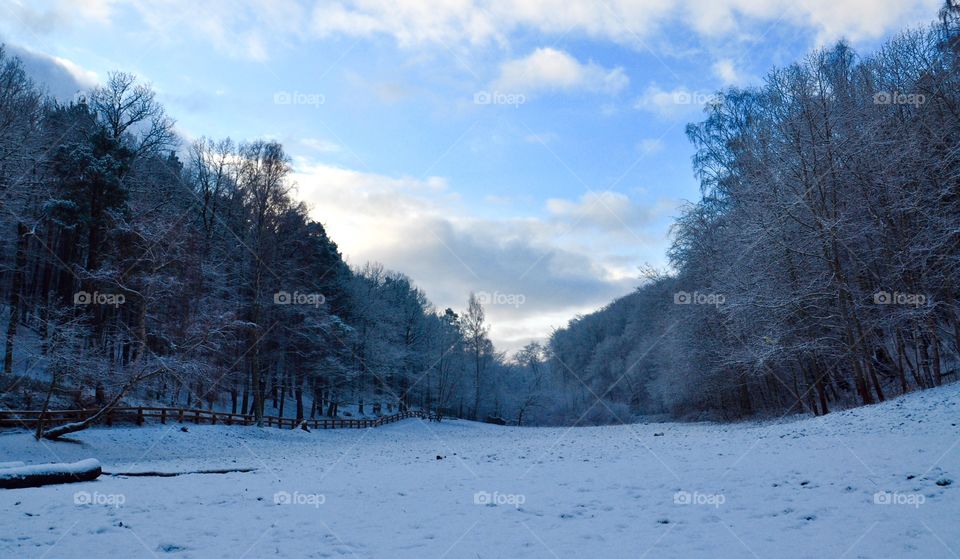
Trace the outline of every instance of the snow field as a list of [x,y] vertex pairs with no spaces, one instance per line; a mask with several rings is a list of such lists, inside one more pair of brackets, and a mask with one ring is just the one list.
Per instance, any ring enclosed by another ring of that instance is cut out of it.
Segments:
[[254,467],[255,472],[154,477],[102,476],[94,482],[0,491],[0,557],[504,557],[798,557],[957,557],[960,552],[960,426],[960,386],[954,385],[881,404],[814,418],[728,425],[666,423],[568,429],[499,427],[462,421],[433,423],[411,420],[375,429],[307,432],[220,426],[154,426],[88,430],[74,436],[80,442],[36,443],[26,431],[0,433],[0,461],[67,462],[97,457],[106,472],[175,472]]

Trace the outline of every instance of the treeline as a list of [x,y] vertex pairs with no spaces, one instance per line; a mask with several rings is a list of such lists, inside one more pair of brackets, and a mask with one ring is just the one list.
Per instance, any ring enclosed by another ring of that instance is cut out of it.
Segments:
[[550,339],[554,366],[588,394],[602,396],[604,405],[634,412],[729,418],[804,412],[824,415],[834,407],[866,404],[956,379],[960,340],[960,10],[953,0],[945,5],[938,24],[905,32],[868,57],[861,57],[844,43],[812,53],[802,61],[769,73],[761,87],[725,91],[707,105],[705,121],[688,126],[687,133],[696,149],[693,165],[702,186],[702,199],[686,208],[675,224],[669,255],[675,274],[651,274],[639,290],[595,314],[579,318]]
[[324,229],[294,197],[290,160],[279,143],[262,140],[243,142],[203,139],[184,146],[151,88],[125,73],[116,73],[82,98],[64,104],[48,97],[24,71],[20,61],[0,50],[0,295],[5,312],[0,393],[4,408],[105,407],[122,400],[223,409],[263,417],[266,412],[301,418],[339,414],[346,403],[364,412],[416,405],[466,417],[522,416],[536,384],[542,350],[533,345],[522,364],[507,363],[489,341],[483,309],[473,296],[462,316],[449,309],[439,313],[409,278],[373,264],[351,270]]

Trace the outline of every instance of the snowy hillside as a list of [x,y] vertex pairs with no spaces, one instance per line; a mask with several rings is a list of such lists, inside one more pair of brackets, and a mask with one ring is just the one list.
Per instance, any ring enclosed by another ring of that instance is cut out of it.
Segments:
[[31,463],[98,458],[107,472],[178,472],[230,468],[256,468],[255,472],[154,477],[102,476],[98,481],[0,492],[0,556],[7,557],[457,557],[695,557],[956,557],[960,550],[960,384],[820,418],[757,425],[659,424],[568,429],[499,427],[460,421],[437,424],[411,420],[377,429],[312,432],[233,427],[157,426],[89,430],[78,435],[79,443],[35,443],[26,432],[0,433],[0,458]]

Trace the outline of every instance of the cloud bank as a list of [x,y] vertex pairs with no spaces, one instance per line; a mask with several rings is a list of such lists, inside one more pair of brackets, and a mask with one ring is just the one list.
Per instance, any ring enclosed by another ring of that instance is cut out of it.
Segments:
[[[411,276],[439,308],[463,309],[470,291],[490,295],[487,311],[493,326],[492,334],[500,349],[515,350],[531,339],[541,338],[579,312],[589,312],[636,287],[638,272],[610,247],[623,245],[621,236],[628,235],[636,246],[635,230],[649,247],[661,253],[666,240],[657,221],[673,212],[677,204],[667,201],[651,209],[640,206],[621,192],[588,193],[576,200],[550,199],[541,217],[484,219],[471,216],[443,177],[393,177],[300,159],[295,173],[299,196],[310,204],[315,218],[321,220],[354,266],[373,260]],[[522,304],[516,305],[517,299],[502,296],[522,295]]]

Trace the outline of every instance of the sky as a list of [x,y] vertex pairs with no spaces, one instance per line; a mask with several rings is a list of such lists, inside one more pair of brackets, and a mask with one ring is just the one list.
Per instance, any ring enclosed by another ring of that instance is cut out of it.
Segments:
[[290,0],[158,0],[153,2],[0,0],[0,39],[54,95],[65,99],[104,80],[110,71],[130,71],[153,86],[186,143],[200,137],[279,140],[292,158],[297,197],[307,202],[352,266],[374,261],[409,275],[439,309],[463,310],[472,291],[484,302],[498,349],[512,352],[530,340],[543,339],[576,315],[592,312],[639,286],[643,266],[666,270],[670,225],[685,203],[699,198],[684,126],[701,118],[703,104],[724,88],[757,86],[772,67],[788,65],[813,49],[844,38],[864,54],[901,29],[933,20],[941,0],[350,0],[309,3]]

